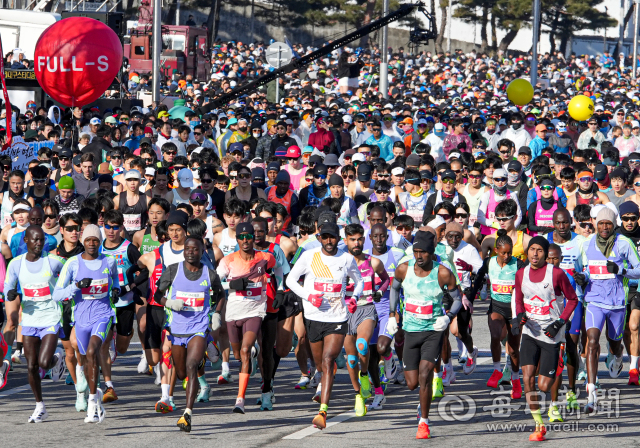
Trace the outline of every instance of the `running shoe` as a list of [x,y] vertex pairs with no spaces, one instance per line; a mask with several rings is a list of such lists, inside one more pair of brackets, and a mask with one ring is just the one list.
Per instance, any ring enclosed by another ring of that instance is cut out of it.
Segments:
[[610,349],[608,341],[607,343],[607,348],[608,352],[605,361],[605,365],[607,369],[610,369],[610,366],[613,360],[614,360],[614,355],[609,351]]
[[117,358],[118,353],[117,352],[115,342],[116,334],[114,331],[113,336],[113,337],[110,343],[109,348],[109,353],[112,365],[114,363]]
[[207,402],[209,401],[210,393],[210,386],[205,386],[207,387],[200,388],[197,397],[196,401],[199,402]]
[[444,390],[442,378],[434,377],[433,379],[432,388],[433,390],[432,395],[432,399],[445,397],[444,396]]
[[103,398],[103,403],[108,403],[116,401],[118,398],[116,393],[113,387],[107,387],[104,393]]
[[597,395],[595,391],[592,393],[588,394],[587,403],[585,406],[585,410],[583,411],[587,414],[595,414],[597,410]]
[[467,360],[467,361],[463,367],[463,371],[465,375],[469,375],[475,371],[477,364],[478,347],[474,346],[474,349]]
[[371,385],[370,383],[369,376],[367,375],[363,376],[361,374],[359,379],[360,385],[360,393],[365,400],[370,397],[371,397],[372,393]]
[[273,409],[273,395],[274,397],[273,391],[269,391],[271,392],[263,393],[261,394],[260,405],[260,409],[263,411],[267,410],[268,411],[274,410]]
[[609,367],[609,373],[611,378],[617,378],[620,374],[622,372],[623,366],[623,358],[621,355],[619,358],[614,356],[614,358],[610,364]]
[[28,418],[28,423],[40,423],[48,418],[48,413],[45,407],[41,406],[43,407],[37,406],[32,415]]
[[161,399],[156,403],[155,407],[155,411],[158,413],[167,414],[165,413],[173,412],[174,408],[174,406],[170,403],[169,399]]
[[570,410],[575,410],[579,409],[579,404],[577,400],[576,394],[572,391],[568,391],[566,399],[567,403],[567,409]]
[[180,418],[177,423],[177,425],[180,429],[182,431],[186,432],[190,432],[191,430],[191,414],[185,412]]
[[5,339],[4,338],[3,334],[0,331],[0,359],[4,359],[5,356],[8,350],[8,346]]
[[395,380],[395,384],[406,385],[406,381],[404,371],[402,370],[400,370]]
[[512,387],[511,398],[514,399],[521,399],[522,397],[522,388],[521,381],[518,377],[518,379],[512,379],[511,382]]
[[418,421],[420,420],[421,416],[421,404],[419,403],[417,407],[417,412],[416,416]]
[[365,399],[360,393],[355,395],[355,404],[354,408],[356,416],[358,417],[362,417],[366,415],[367,413],[367,407],[365,404]]
[[[273,379],[271,383],[272,389],[269,393],[271,397],[271,402],[274,403],[276,402],[275,394],[273,390]],[[262,394],[258,399],[257,397],[256,403],[258,406],[262,405]],[[261,383],[260,389],[262,390],[262,385]]]
[[59,381],[66,369],[65,356],[65,352],[59,348],[55,350],[54,356],[56,359],[55,364],[51,370],[52,374],[52,381],[55,382]]
[[487,387],[492,388],[497,388],[503,376],[502,372],[498,370],[494,370],[487,382]]
[[462,366],[467,363],[466,362],[468,357],[468,351],[465,349],[467,348],[463,346],[463,350],[459,352],[458,359],[458,364]]
[[449,369],[445,366],[443,366],[443,386],[448,387],[456,381],[456,375],[455,371],[451,368],[452,369]]
[[212,365],[218,362],[220,358],[220,352],[218,347],[215,341],[209,341],[208,345],[207,346],[206,354],[207,358],[211,361]]
[[8,360],[3,360],[2,365],[1,367],[0,365],[0,389],[4,388],[7,382],[8,376],[8,374],[10,370],[10,364]]
[[238,397],[232,412],[235,413],[239,413],[244,414],[245,412],[245,408],[244,410],[245,404],[245,399],[243,398]]
[[545,436],[546,434],[546,429],[544,425],[542,425],[536,424],[536,428],[534,432],[529,436],[529,440],[534,442],[538,442],[546,440]]
[[628,385],[640,385],[639,380],[639,373],[637,369],[631,369],[629,372],[629,380]]
[[315,403],[320,403],[321,397],[321,384],[322,383],[318,384],[316,391],[312,399],[312,401],[317,402]]
[[302,374],[298,383],[295,385],[295,389],[306,389],[310,382],[310,379],[308,375]]
[[297,346],[298,342],[298,336],[297,336],[294,331],[292,338],[292,345],[291,352],[294,352]]
[[388,360],[384,358],[384,372],[388,382],[393,382],[397,376],[398,372],[397,363],[392,355]]
[[77,399],[75,405],[76,411],[78,412],[82,412],[87,411],[88,403],[87,396],[88,398],[88,390],[83,391],[85,392],[77,392]]
[[316,369],[315,373],[314,373],[313,377],[311,377],[308,387],[316,387],[321,381],[321,375],[323,374]]
[[230,383],[232,381],[230,371],[222,371],[221,376],[220,374],[217,381],[218,385],[222,385]]
[[512,372],[511,365],[509,357],[507,357],[507,361],[505,364],[505,366],[502,371],[502,377],[499,384],[506,385],[510,384],[511,380]]
[[321,430],[326,428],[326,420],[327,416],[326,412],[322,411],[320,411],[314,418],[312,422],[313,426]]
[[251,372],[250,377],[254,377],[256,374],[258,370],[258,356],[260,352],[260,348],[256,341],[254,346],[251,350]]
[[368,410],[381,410],[384,403],[385,404],[386,402],[386,396],[383,394],[375,394],[372,403],[368,406]]
[[14,364],[22,364],[21,353],[22,355],[22,350],[17,350],[15,351],[14,351],[11,357],[11,362]]
[[172,397],[169,397],[169,403],[173,409],[177,409],[177,407],[174,402]]
[[338,355],[335,361],[339,369],[342,369],[346,367],[346,359],[343,352],[341,351]]
[[99,423],[103,421],[105,416],[105,411],[102,405],[103,394],[101,389],[97,389],[95,401],[89,400],[87,408],[87,416],[84,420],[85,423]]
[[558,422],[559,423],[564,422],[563,418],[561,414],[558,409],[558,405],[551,405],[548,412],[549,421],[550,423],[554,423]]
[[66,386],[67,385],[75,385],[75,384],[72,377],[70,373],[67,373],[65,381]]
[[153,368],[155,372],[155,377],[154,384],[157,385],[161,385],[162,365],[161,367],[162,362],[153,367]]
[[430,439],[430,432],[429,427],[427,423],[421,422],[420,424],[419,422],[418,430],[416,435],[416,439]]
[[137,372],[140,374],[149,374],[149,366],[148,362],[144,353],[142,353],[140,361],[137,367]]
[[587,374],[586,363],[581,361],[577,377],[578,382],[579,381],[586,381],[587,379]]
[[79,371],[79,374],[77,374],[77,379],[76,390],[79,392],[83,392],[87,390],[88,388],[88,383],[83,369]]

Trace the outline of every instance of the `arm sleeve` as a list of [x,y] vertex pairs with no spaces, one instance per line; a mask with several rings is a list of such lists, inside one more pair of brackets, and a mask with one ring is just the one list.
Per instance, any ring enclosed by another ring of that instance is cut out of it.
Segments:
[[75,257],[68,260],[63,267],[61,271],[52,296],[54,301],[59,302],[67,299],[75,295],[79,290],[73,280],[76,275],[78,267],[77,259]]
[[307,258],[304,253],[300,258],[298,262],[294,264],[286,280],[286,286],[299,297],[306,299],[308,296],[304,287],[299,284],[298,281],[302,275],[306,274],[306,266],[311,263],[306,262]]
[[489,227],[493,224],[493,220],[488,220],[486,216],[489,198],[490,190],[482,194],[479,205],[478,209],[477,222],[481,224]]
[[228,265],[228,261],[225,259],[226,257],[220,261],[216,270],[216,271],[221,281],[225,281],[228,276],[230,272]]
[[425,218],[433,214],[433,210],[435,206],[435,200],[437,196],[437,194],[432,194],[428,199],[423,213],[422,222],[424,222]]
[[378,290],[379,291],[383,293],[388,289],[390,282],[390,278],[386,270],[387,269],[383,269],[381,274],[376,273],[374,273],[378,275],[382,282]]
[[295,194],[292,194],[291,203],[291,210],[290,214],[291,218],[291,222],[295,224],[297,221],[297,219],[300,214],[299,200],[297,194],[293,193]]
[[461,296],[459,289],[456,288],[456,289],[450,292],[449,293],[449,294],[453,300],[453,302],[451,306],[449,311],[446,314],[451,318],[453,318],[459,312],[462,307],[462,303]]
[[114,289],[118,289],[120,288],[118,271],[117,268],[117,263],[115,259],[116,258],[109,258],[108,264],[109,264],[110,275],[112,283],[112,288]]
[[567,322],[578,304],[578,298],[575,290],[569,280],[567,275],[562,269],[554,267],[553,276],[554,283],[562,292],[566,300],[565,306],[560,318]]
[[484,282],[485,277],[488,273],[488,269],[490,258],[486,258],[483,262],[481,267],[478,271],[476,275],[475,279],[471,287],[471,290],[467,298],[469,300],[473,303],[478,291],[480,291]]
[[354,288],[353,295],[357,300],[361,295],[364,288],[364,280],[363,280],[359,269],[355,260],[352,256],[346,270],[347,275],[353,280],[355,285]]
[[[517,214],[516,219],[514,223],[514,225],[517,229],[519,227],[523,219],[523,213],[519,203],[519,201],[515,201],[517,208]],[[497,221],[494,221],[494,224],[497,224]]]
[[141,256],[139,249],[133,244],[129,244],[129,245],[127,249],[127,255],[132,265],[137,265],[138,261]]
[[13,289],[17,289],[18,277],[18,272],[20,265],[20,259],[13,259],[9,264],[7,271],[6,269],[6,274],[3,287],[3,291],[7,292]]
[[211,297],[211,303],[218,303],[221,299],[225,297],[224,289],[223,288],[219,277],[214,270],[209,269],[209,274],[212,294]]
[[514,297],[516,310],[516,314],[521,314],[519,313],[525,312],[524,302],[524,298],[521,287],[522,282],[524,273],[524,269],[521,269],[516,272],[515,289],[515,295]]
[[400,292],[402,284],[398,280],[394,278],[391,286],[389,302],[390,312],[396,312],[397,307],[399,300]]

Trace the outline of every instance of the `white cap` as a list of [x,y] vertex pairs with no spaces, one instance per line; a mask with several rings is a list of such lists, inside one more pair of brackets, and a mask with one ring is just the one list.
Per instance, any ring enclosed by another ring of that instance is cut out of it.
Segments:
[[401,175],[404,173],[404,169],[401,167],[396,167],[391,170],[391,174],[397,176]]
[[434,126],[434,130],[439,131],[441,131],[445,129],[445,128],[443,123],[436,123]]
[[493,178],[497,178],[496,177],[500,178],[504,178],[508,177],[508,174],[506,170],[502,168],[498,168],[500,169],[496,169],[493,174]]
[[151,167],[147,167],[145,170],[145,175],[155,176],[155,168]]
[[184,168],[179,171],[178,176],[178,180],[180,187],[187,188],[193,188],[194,184],[193,179],[193,175],[190,169],[186,168]]
[[97,125],[101,124],[101,120],[99,118],[95,117],[91,119],[90,122],[91,125]]
[[364,162],[366,159],[365,155],[361,153],[355,153],[352,158],[352,162]]
[[350,115],[345,115],[341,118],[343,118],[343,122],[346,123],[352,124],[353,122],[352,116]]
[[140,173],[138,170],[134,169],[127,171],[124,176],[125,181],[126,180],[131,179],[138,179],[138,181],[141,177]]

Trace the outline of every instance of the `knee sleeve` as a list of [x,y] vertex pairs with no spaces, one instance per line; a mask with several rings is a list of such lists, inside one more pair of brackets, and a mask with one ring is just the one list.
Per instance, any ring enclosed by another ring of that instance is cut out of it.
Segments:
[[356,365],[358,360],[356,356],[354,355],[348,355],[347,357],[347,361],[350,368],[354,369]]
[[363,338],[359,338],[356,342],[356,346],[358,351],[361,355],[366,356],[368,353],[368,342]]

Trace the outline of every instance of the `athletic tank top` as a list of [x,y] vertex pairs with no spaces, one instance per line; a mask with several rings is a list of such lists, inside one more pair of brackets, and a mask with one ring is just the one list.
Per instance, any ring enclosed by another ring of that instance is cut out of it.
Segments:
[[224,228],[221,233],[221,238],[219,248],[223,252],[224,257],[234,252],[237,245],[236,239],[229,237],[229,228]]
[[[535,218],[534,216],[536,226],[553,227],[553,213],[557,210],[558,206],[557,200],[549,210],[545,210],[542,206],[540,201],[537,201],[535,214]],[[531,236],[541,235],[543,233],[535,232],[531,232]]]
[[34,187],[33,186],[29,188],[27,195],[28,198],[33,198],[35,206],[43,207],[42,206],[42,202],[46,199],[51,199],[51,192],[50,188],[47,187],[43,196],[39,197],[35,195],[34,191]]
[[177,188],[173,190],[173,199],[172,203],[175,207],[181,204],[188,204],[189,202],[189,196],[185,199],[180,196],[178,192]]
[[546,268],[545,276],[542,282],[534,283],[530,281],[530,266],[525,266],[521,286],[524,302],[525,311],[528,319],[523,328],[522,333],[548,344],[554,344],[565,340],[565,333],[564,328],[560,329],[555,338],[551,339],[544,334],[544,328],[557,320],[563,312],[564,306],[564,297],[555,295],[553,283],[553,265],[547,263]]
[[488,273],[490,284],[490,294],[492,299],[502,303],[511,303],[512,293],[515,286],[515,277],[517,270],[517,260],[513,255],[510,260],[504,267],[500,267],[495,256],[493,256],[489,262]]
[[[251,193],[250,197],[249,202],[254,199],[257,199],[258,197],[258,188],[252,186],[251,189]],[[235,187],[234,189],[229,190],[230,192],[230,196],[233,197],[238,197],[237,194]]]
[[[41,258],[41,263],[36,262],[32,263],[26,260],[26,255],[20,255],[16,262],[20,263],[18,278],[22,292],[21,302],[22,314],[22,320],[19,325],[33,327],[45,327],[54,326],[60,322],[61,316],[61,308],[59,304],[52,300],[52,293],[54,289],[57,277],[53,275],[51,264],[48,255]],[[39,269],[34,266],[30,269],[27,265],[35,265],[39,263]]]
[[434,331],[433,326],[437,318],[443,316],[443,308],[442,304],[443,292],[439,284],[438,275],[440,263],[433,262],[433,267],[430,273],[425,277],[417,277],[414,272],[415,259],[409,260],[406,276],[403,282],[404,296],[405,294],[403,321],[403,329],[408,332],[413,332]]
[[162,258],[162,263],[165,268],[173,264],[184,261],[184,255],[183,250],[177,251],[172,248],[172,241],[167,241],[158,248],[160,257]]
[[473,226],[477,220],[478,211],[481,199],[483,192],[482,187],[474,197],[469,190],[469,183],[464,187],[462,195],[465,197],[470,210],[469,222],[469,226]]
[[129,232],[135,232],[145,227],[148,218],[147,213],[148,209],[147,202],[147,196],[143,194],[139,194],[138,202],[134,205],[129,205],[127,202],[127,192],[122,192],[119,196],[119,210],[124,214],[124,227]]
[[[517,231],[517,237],[514,243],[512,251],[512,256],[517,258],[523,261],[527,258],[525,249],[523,245],[524,231]],[[495,241],[494,243],[494,247],[491,249],[490,256],[494,256],[497,254],[495,250]]]
[[151,252],[157,248],[160,247],[161,243],[153,239],[151,232],[151,227],[147,225],[145,231],[141,245],[140,250],[141,255]]
[[[128,248],[131,242],[125,239],[115,248],[109,249],[104,246],[104,241],[100,248],[100,252],[107,256],[114,258],[116,262],[119,283],[120,287],[129,283],[126,274],[127,270],[132,266],[132,264],[128,257]],[[120,297],[114,306],[117,307],[123,307],[129,305],[133,299],[133,293],[132,291]]]
[[[372,297],[374,284],[373,284],[375,273],[371,265],[371,255],[366,255],[365,259],[358,267],[364,282],[364,288],[362,294],[357,302],[358,306],[366,305],[373,303]],[[352,298],[355,287],[353,281],[349,276],[346,288],[346,296]]]
[[168,308],[164,308],[167,315],[167,325],[170,329],[172,335],[182,337],[206,332],[209,322],[208,314],[210,307],[210,297],[209,270],[207,266],[202,265],[202,274],[197,280],[193,281],[188,279],[184,273],[184,262],[179,262],[177,273],[172,283],[170,290],[170,298],[184,302],[184,308],[180,311],[173,311]]

